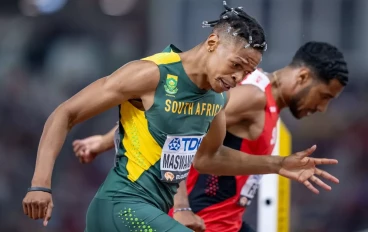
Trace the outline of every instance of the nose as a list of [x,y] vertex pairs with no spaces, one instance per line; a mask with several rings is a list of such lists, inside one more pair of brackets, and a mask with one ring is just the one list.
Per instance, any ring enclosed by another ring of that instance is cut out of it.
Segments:
[[324,104],[321,104],[317,106],[317,111],[322,113],[326,112],[326,111],[328,107],[328,103]]
[[233,76],[232,74],[232,78],[235,83],[239,83],[243,80],[244,76],[241,72],[239,72],[235,73]]

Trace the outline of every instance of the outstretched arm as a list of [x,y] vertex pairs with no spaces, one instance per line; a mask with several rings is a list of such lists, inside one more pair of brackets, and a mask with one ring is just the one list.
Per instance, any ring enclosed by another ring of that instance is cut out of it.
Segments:
[[321,159],[309,158],[308,155],[312,154],[316,148],[316,145],[306,150],[287,157],[273,156],[257,156],[248,154],[226,147],[222,145],[225,135],[226,130],[225,126],[226,122],[225,114],[222,110],[215,118],[210,127],[208,134],[204,137],[200,146],[194,158],[193,165],[199,172],[211,174],[232,176],[239,175],[264,174],[279,174],[291,179],[297,180],[307,186],[313,192],[318,193],[318,190],[308,181],[310,180],[329,191],[331,188],[314,175],[319,175],[334,182],[338,183],[338,179],[327,173],[317,168],[316,165],[327,164],[337,164],[337,160],[329,159]]
[[76,156],[82,164],[83,163],[89,163],[93,161],[96,157],[104,152],[109,150],[113,148],[114,146],[114,136],[118,127],[116,124],[116,126],[112,128],[109,132],[103,135],[95,135],[88,137],[84,139],[76,140],[73,143],[73,149]]

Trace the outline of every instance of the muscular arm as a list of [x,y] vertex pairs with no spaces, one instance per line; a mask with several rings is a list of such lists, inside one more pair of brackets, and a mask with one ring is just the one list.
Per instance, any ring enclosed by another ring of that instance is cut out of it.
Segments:
[[[228,94],[228,102],[225,108],[226,122],[226,127],[228,128],[235,125],[241,121],[248,121],[249,123],[253,123],[260,112],[264,111],[266,103],[266,98],[265,93],[255,86],[251,85],[242,85],[237,87],[230,90]],[[231,94],[231,98],[229,97]]]
[[226,119],[224,110],[221,110],[211,124],[208,134],[204,137],[200,146],[194,158],[193,165],[199,172],[208,174],[232,176],[239,175],[262,174],[278,173],[280,169],[283,158],[278,156],[255,156],[226,147],[222,145],[226,132]]
[[152,105],[151,99],[159,80],[159,72],[158,68],[154,63],[147,61],[135,61],[124,66],[109,76],[99,79],[82,90],[74,96],[60,105],[49,117],[46,122],[40,142],[37,157],[35,170],[32,182],[32,186],[45,187],[50,188],[52,173],[55,161],[65,140],[67,133],[73,126],[115,106],[116,106],[129,99],[136,98],[141,98],[146,109]]
[[103,135],[102,136],[102,143],[104,150],[102,152],[112,149],[114,146],[114,139],[115,131],[117,130],[118,126],[117,124],[116,126],[112,128],[109,132]]
[[184,181],[180,182],[179,187],[176,194],[175,193],[174,200],[174,209],[181,208],[186,208],[190,207],[190,206],[188,198],[186,183],[186,180],[182,180]]

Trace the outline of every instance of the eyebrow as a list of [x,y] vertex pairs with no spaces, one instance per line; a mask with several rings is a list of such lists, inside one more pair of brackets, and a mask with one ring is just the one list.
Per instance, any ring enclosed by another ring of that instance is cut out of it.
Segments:
[[237,56],[236,58],[238,61],[239,59],[241,63],[245,64],[249,64],[249,62],[245,59],[239,56]]
[[258,65],[254,59],[253,59],[249,56],[247,56],[247,59],[241,58],[243,57],[238,57],[243,63],[253,65],[251,66],[257,67]]
[[332,95],[332,94],[324,92],[325,93],[321,93],[324,95],[330,97],[328,98],[333,98],[337,97]]

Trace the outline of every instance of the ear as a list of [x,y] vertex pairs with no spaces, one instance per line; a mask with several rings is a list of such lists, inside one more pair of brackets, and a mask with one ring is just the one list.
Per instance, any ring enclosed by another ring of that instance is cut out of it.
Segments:
[[310,69],[305,67],[301,67],[298,72],[297,83],[298,84],[303,86],[308,84],[313,81],[313,78],[312,73]]
[[206,47],[209,52],[211,52],[215,50],[218,46],[219,42],[219,38],[217,34],[211,33],[213,34],[210,34],[206,42]]

